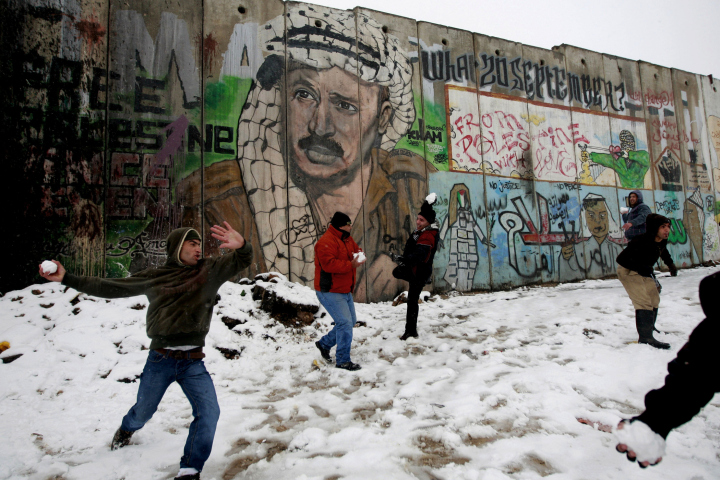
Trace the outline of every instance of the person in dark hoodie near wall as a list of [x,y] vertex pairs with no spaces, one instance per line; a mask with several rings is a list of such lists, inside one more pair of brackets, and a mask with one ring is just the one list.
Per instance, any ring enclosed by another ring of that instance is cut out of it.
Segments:
[[222,242],[220,248],[234,249],[232,253],[213,258],[202,259],[201,238],[197,231],[191,228],[180,228],[172,231],[167,239],[167,260],[164,266],[140,271],[127,278],[115,279],[76,276],[66,272],[62,265],[56,261],[57,271],[51,274],[40,268],[40,275],[47,280],[59,282],[86,294],[104,298],[117,298],[146,295],[149,301],[146,319],[146,332],[151,341],[148,358],[140,378],[136,403],[125,416],[111,443],[112,450],[126,446],[134,432],[142,428],[155,412],[167,388],[175,381],[179,384],[192,406],[193,421],[190,425],[177,479],[188,480],[199,479],[205,462],[210,455],[220,411],[213,382],[204,365],[202,348],[209,329],[217,292],[221,285],[236,275],[251,262],[252,248],[238,232],[224,221],[225,228],[216,225],[211,228],[212,236]]
[[660,299],[659,287],[654,274],[654,265],[661,257],[673,276],[677,276],[677,270],[667,249],[667,241],[670,230],[670,220],[664,216],[651,213],[646,218],[646,233],[634,238],[618,256],[616,260],[618,264],[617,273],[619,278],[630,298],[635,309],[637,330],[639,335],[638,343],[647,344],[660,349],[669,349],[671,345],[656,340],[653,334],[658,313]]
[[625,231],[625,236],[628,241],[646,232],[646,218],[651,212],[650,207],[644,203],[641,190],[633,190],[628,197],[628,202],[630,210],[626,213],[621,214],[624,222],[622,227]]
[[663,458],[665,447],[665,441],[670,431],[691,420],[713,397],[715,393],[720,392],[720,378],[716,373],[715,367],[720,367],[720,362],[716,348],[716,340],[720,334],[720,307],[716,299],[717,293],[720,289],[720,271],[704,278],[700,283],[699,290],[700,302],[706,317],[692,332],[687,343],[679,351],[677,357],[668,364],[668,374],[665,378],[665,384],[661,388],[648,392],[645,398],[646,411],[631,419],[621,421],[615,432],[618,442],[616,448],[620,453],[625,453],[630,461],[637,461],[642,468],[657,464]]
[[349,216],[341,212],[335,212],[327,230],[317,242],[314,248],[315,256],[315,274],[314,285],[318,299],[335,322],[332,330],[315,343],[325,361],[331,362],[330,349],[336,345],[336,368],[352,371],[360,370],[361,366],[351,361],[350,353],[356,316],[352,293],[356,283],[356,269],[365,262],[364,254],[350,235],[352,225]]
[[432,274],[432,266],[437,245],[439,226],[436,222],[436,214],[432,206],[438,197],[432,192],[423,203],[416,219],[416,230],[412,232],[406,243],[402,256],[391,254],[391,259],[399,265],[393,271],[393,277],[410,282],[407,299],[407,309],[405,330],[400,339],[404,341],[411,337],[418,338],[417,323],[419,308],[418,301],[423,288]]

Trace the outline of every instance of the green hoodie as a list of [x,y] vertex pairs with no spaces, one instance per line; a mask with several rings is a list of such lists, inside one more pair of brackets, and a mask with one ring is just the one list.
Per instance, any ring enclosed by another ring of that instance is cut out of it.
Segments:
[[168,348],[187,345],[204,346],[204,341],[209,329],[217,292],[221,285],[236,275],[251,263],[252,249],[248,241],[243,247],[223,256],[201,259],[195,266],[186,266],[180,260],[179,256],[184,240],[192,228],[181,228],[172,231],[167,240],[167,260],[164,266],[140,271],[130,277],[119,279],[108,279],[93,277],[81,277],[66,273],[62,283],[86,294],[106,298],[119,298],[146,295],[150,303],[146,317],[146,332],[151,341],[150,349]]

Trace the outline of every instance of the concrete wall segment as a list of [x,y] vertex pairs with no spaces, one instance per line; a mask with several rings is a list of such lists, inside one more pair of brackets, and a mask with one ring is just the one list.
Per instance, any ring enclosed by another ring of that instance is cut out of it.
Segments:
[[347,210],[353,221],[353,235],[369,257],[358,273],[357,301],[388,300],[407,286],[391,277],[389,253],[402,251],[424,196],[434,190],[442,243],[434,264],[434,290],[482,290],[613,275],[615,252],[624,245],[619,211],[631,190],[643,189],[647,204],[672,219],[671,252],[679,266],[720,260],[718,229],[720,193],[720,99],[713,79],[563,44],[550,50],[357,7],[351,11],[283,1],[230,3],[225,0],[194,0],[180,4],[154,4],[137,0],[73,0],[65,3],[17,1],[3,4],[2,64],[13,80],[3,104],[4,160],[23,192],[11,214],[14,222],[32,224],[27,240],[11,248],[25,252],[14,271],[29,271],[2,284],[21,286],[32,281],[37,258],[55,257],[79,274],[121,276],[164,261],[164,238],[175,226],[194,226],[205,236],[205,254],[220,254],[208,228],[226,219],[254,245],[255,258],[243,277],[274,269],[310,286],[314,278],[314,244],[336,210]]

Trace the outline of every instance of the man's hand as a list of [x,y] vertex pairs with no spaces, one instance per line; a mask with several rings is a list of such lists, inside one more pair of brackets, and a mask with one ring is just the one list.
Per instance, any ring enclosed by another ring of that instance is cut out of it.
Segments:
[[670,274],[672,277],[676,277],[678,273],[678,271],[677,267],[673,264],[668,266],[670,273]]
[[628,222],[622,225],[622,228],[626,231],[633,226],[632,224]]
[[629,461],[633,462],[637,460],[640,467],[645,468],[649,466],[658,464],[661,461],[665,451],[665,440],[659,435],[653,431],[644,423],[638,420],[631,422],[627,420],[622,420],[618,425],[614,433],[619,442],[616,446],[616,450],[621,453],[625,453]]
[[360,254],[357,253],[353,255],[353,258],[351,262],[351,265],[353,269],[357,269],[360,265],[364,264],[366,260],[366,258],[362,252],[359,252]]
[[231,225],[228,222],[224,221],[225,228],[215,225],[211,227],[212,236],[216,239],[222,242],[219,246],[219,248],[239,249],[245,245],[245,240],[240,233],[233,229]]
[[57,282],[61,282],[65,275],[66,271],[62,265],[58,261],[52,260],[52,261],[57,267],[57,271],[51,274],[44,272],[41,265],[39,267],[39,272],[40,276],[50,281]]

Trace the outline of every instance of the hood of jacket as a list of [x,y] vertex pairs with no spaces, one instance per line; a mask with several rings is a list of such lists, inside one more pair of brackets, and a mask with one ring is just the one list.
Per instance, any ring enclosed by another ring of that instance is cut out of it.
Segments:
[[[639,190],[634,190],[629,193],[631,194],[636,194],[636,195],[638,199],[636,205],[631,208],[633,209],[637,208],[640,205],[644,203],[643,195],[641,191]],[[629,199],[629,194],[628,197]]]
[[195,232],[200,237],[199,233],[194,229],[190,227],[184,227],[173,230],[168,236],[166,243],[167,258],[165,266],[172,266],[183,267],[187,266],[183,264],[180,259],[180,254],[182,246],[186,238],[191,231]]
[[646,234],[651,236],[653,239],[657,234],[658,230],[662,225],[670,223],[670,220],[666,217],[662,215],[650,213],[646,218]]

